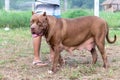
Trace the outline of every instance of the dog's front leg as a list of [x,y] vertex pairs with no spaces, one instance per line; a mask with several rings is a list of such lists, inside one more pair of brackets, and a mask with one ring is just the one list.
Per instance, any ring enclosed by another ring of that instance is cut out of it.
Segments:
[[53,62],[52,68],[52,72],[54,72],[54,74],[57,70],[57,66],[59,58],[60,52],[60,50],[58,46],[55,46],[54,49],[55,52]]
[[59,56],[59,60],[58,58],[59,63],[59,67],[62,67],[63,64],[65,64],[65,62],[62,57],[60,53]]

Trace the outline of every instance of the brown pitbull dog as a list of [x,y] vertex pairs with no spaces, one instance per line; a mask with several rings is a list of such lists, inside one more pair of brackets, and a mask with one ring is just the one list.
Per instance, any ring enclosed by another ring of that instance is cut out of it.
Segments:
[[54,52],[54,57],[52,67],[52,72],[56,72],[57,70],[57,64],[59,63],[61,66],[63,63],[63,61],[61,57],[60,52],[64,49],[72,53],[72,51],[76,49],[80,50],[85,48],[90,51],[92,55],[93,61],[92,63],[96,63],[97,59],[97,55],[95,47],[96,45],[97,47],[100,52],[101,53],[104,65],[103,65],[106,69],[109,65],[108,66],[107,56],[105,50],[105,37],[109,44],[110,43],[114,43],[116,40],[116,35],[114,35],[114,39],[115,40],[111,41],[108,36],[109,32],[108,25],[105,20],[102,19],[98,17],[94,16],[89,16],[72,19],[56,18],[54,16],[46,15],[46,13],[43,13],[43,15],[37,14],[33,14],[31,18],[31,32],[34,34],[45,36],[47,43],[50,45],[50,49],[51,47],[53,54]]

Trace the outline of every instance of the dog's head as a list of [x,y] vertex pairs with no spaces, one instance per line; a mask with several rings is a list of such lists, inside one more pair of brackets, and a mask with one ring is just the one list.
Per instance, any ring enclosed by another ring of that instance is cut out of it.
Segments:
[[44,13],[40,15],[41,14],[38,14],[32,13],[32,16],[30,21],[31,33],[33,34],[42,35],[40,36],[44,35],[48,26],[47,15],[46,17],[46,12],[44,12]]

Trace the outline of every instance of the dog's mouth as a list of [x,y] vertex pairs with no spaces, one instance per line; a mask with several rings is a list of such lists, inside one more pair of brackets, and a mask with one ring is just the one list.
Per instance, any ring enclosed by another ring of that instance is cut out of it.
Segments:
[[32,29],[31,27],[31,32],[32,34],[36,34],[35,29]]
[[32,35],[43,36],[44,31],[36,31],[31,29],[31,31]]
[[35,32],[31,32],[33,34],[37,34]]

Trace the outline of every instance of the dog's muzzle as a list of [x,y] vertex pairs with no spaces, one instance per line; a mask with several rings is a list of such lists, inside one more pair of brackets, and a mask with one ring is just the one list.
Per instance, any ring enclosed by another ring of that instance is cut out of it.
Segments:
[[38,31],[35,30],[35,28],[31,28],[31,34],[37,36],[43,36],[44,34],[44,30]]
[[31,33],[33,34],[37,34],[35,32],[35,28],[31,28]]

